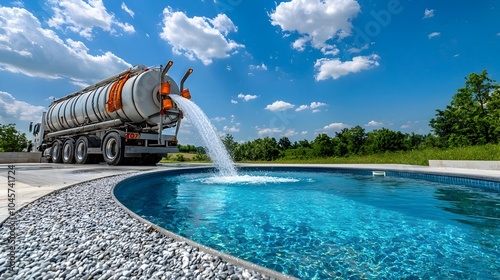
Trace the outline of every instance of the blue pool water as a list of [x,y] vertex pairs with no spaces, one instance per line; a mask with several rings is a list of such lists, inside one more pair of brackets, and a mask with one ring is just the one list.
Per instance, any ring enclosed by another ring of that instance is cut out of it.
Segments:
[[242,171],[239,178],[220,178],[212,173],[200,173],[178,174],[162,173],[130,179],[119,184],[115,189],[115,197],[128,208],[144,218],[168,230],[218,250],[274,270],[304,279],[358,278],[463,279],[500,279],[500,193],[477,188],[396,177],[384,177],[328,172],[295,172],[277,171]]

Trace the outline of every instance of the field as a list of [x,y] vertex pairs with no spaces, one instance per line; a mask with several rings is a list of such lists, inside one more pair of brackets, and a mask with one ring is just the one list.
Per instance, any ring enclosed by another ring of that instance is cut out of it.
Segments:
[[[367,164],[371,163],[382,164],[399,164],[422,165],[428,165],[428,160],[500,160],[500,145],[488,144],[488,145],[464,147],[452,148],[446,150],[435,148],[431,148],[420,150],[393,152],[388,152],[381,154],[377,154],[361,156],[337,157],[296,158],[295,156],[292,156],[292,150],[287,150],[284,157],[272,162],[275,163],[329,164],[351,164],[362,163]],[[186,153],[169,154],[169,159],[164,158],[161,162],[165,163],[182,161],[191,162],[208,162],[195,160],[196,154]],[[261,161],[257,163],[271,163]]]

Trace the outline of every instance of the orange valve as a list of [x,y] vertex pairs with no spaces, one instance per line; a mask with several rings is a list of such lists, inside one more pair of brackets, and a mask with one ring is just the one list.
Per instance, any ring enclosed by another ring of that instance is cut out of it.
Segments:
[[162,95],[166,95],[170,94],[170,83],[168,82],[163,82],[161,85],[161,93]]
[[163,107],[165,110],[169,110],[173,108],[173,104],[171,99],[164,99],[162,103],[163,103]]
[[189,89],[185,89],[181,92],[181,96],[187,99],[191,99],[191,95],[190,94]]

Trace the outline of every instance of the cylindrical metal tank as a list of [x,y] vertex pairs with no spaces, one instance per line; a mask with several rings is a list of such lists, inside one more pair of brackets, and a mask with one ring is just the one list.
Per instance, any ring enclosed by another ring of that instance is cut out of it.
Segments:
[[[46,115],[46,123],[50,131],[57,131],[110,120],[120,119],[125,122],[140,123],[146,123],[151,126],[157,125],[160,120],[160,96],[159,92],[160,84],[160,72],[155,70],[148,70],[132,76],[124,84],[121,95],[122,107],[114,112],[110,113],[106,110],[106,103],[109,97],[113,81],[91,90],[74,96],[69,98],[64,98],[51,104]],[[164,115],[163,125],[170,125],[178,120],[178,111],[175,107]],[[179,87],[171,77],[166,75],[163,80],[170,83],[171,87],[171,94],[179,94]]]

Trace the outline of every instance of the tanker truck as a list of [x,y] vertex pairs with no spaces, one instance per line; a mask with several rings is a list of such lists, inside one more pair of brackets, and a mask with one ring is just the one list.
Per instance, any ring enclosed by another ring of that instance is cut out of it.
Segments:
[[[32,145],[33,150],[41,152],[48,162],[71,164],[97,163],[103,160],[109,165],[131,164],[136,165],[153,165],[159,162],[164,155],[173,152],[178,152],[177,141],[177,136],[183,113],[168,95],[175,94],[190,98],[189,90],[184,88],[184,83],[193,70],[189,69],[182,79],[179,86],[167,73],[174,62],[170,61],[164,66],[149,68],[142,65],[138,65],[52,102],[47,111],[42,114],[41,122],[35,124],[31,123],[29,130],[33,133],[34,139]],[[175,135],[164,135],[163,130],[169,128],[175,129]]]

